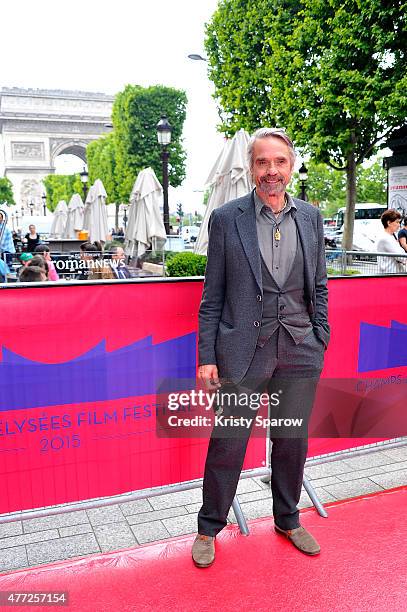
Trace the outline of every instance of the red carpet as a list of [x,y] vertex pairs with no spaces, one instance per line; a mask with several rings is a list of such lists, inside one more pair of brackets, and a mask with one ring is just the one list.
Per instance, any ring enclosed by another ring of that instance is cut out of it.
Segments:
[[250,523],[251,536],[242,537],[235,526],[227,528],[217,539],[217,560],[213,566],[205,570],[196,569],[190,560],[191,535],[138,548],[83,558],[11,573],[0,577],[0,590],[41,591],[68,590],[70,601],[68,607],[14,607],[9,610],[73,610],[83,612],[161,612],[263,611],[268,612],[373,612],[395,612],[407,609],[407,529],[406,524],[407,486],[387,492],[329,505],[329,519],[320,518],[314,510],[302,511],[302,524],[311,530],[321,544],[322,554],[316,557],[308,557],[300,553],[282,537],[274,533],[272,519],[260,519]]

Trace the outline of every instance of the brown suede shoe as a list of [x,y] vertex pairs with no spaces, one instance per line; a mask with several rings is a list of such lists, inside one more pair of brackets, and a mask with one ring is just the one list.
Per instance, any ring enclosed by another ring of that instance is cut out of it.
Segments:
[[274,528],[277,533],[285,536],[292,542],[294,546],[302,552],[308,555],[315,555],[319,554],[321,549],[319,545],[312,535],[304,528],[300,526],[300,527],[290,530],[284,530],[275,525]]
[[215,547],[214,543],[215,537],[197,534],[192,549],[192,557],[194,562],[197,567],[204,568],[209,567],[214,562],[215,558]]

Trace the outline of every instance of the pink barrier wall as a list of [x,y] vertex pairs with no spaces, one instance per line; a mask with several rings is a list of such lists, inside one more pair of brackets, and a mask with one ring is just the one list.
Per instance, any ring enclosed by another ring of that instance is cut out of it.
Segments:
[[[183,280],[124,283],[87,286],[53,286],[1,289],[0,351],[0,463],[1,513],[120,493],[198,478],[202,475],[208,440],[185,438],[158,438],[155,428],[157,414],[166,408],[155,391],[162,381],[195,378],[197,314],[202,290],[202,281]],[[391,337],[406,334],[406,278],[352,279],[334,280],[329,282],[332,341],[326,356],[324,377],[407,375],[406,353],[396,365],[390,354]],[[372,440],[310,440],[310,456],[366,443]],[[265,466],[265,440],[251,439],[244,469]],[[370,355],[377,349],[380,354],[376,370],[359,370],[376,366]],[[389,354],[386,362],[382,347],[387,340]]]
[[[9,288],[1,291],[0,434],[0,513],[115,494],[194,479],[202,476],[207,444],[207,439],[176,439],[158,438],[155,431],[157,411],[165,410],[155,389],[161,380],[195,379],[197,313],[202,290],[202,281],[166,282],[155,282],[81,286],[48,286],[41,288]],[[264,440],[251,440],[245,463],[247,469],[264,464],[265,454]]]

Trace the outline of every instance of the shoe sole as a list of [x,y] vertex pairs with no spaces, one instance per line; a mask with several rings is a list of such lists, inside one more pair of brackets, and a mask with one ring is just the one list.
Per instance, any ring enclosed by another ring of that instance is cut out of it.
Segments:
[[282,530],[275,525],[274,528],[275,532],[280,535],[285,536],[294,546],[296,548],[301,552],[309,556],[316,556],[320,554],[320,550],[316,552],[309,552],[304,550],[296,545],[286,532]]
[[206,564],[201,564],[197,562],[193,559],[193,563],[194,563],[196,567],[203,569],[209,567],[214,563],[215,559],[213,559],[210,563]]

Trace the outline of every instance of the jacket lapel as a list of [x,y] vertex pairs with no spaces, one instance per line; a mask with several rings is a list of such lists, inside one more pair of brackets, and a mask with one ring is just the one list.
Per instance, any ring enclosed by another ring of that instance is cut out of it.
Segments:
[[295,221],[300,239],[304,256],[304,273],[306,290],[309,300],[312,300],[313,288],[312,277],[312,263],[315,258],[315,251],[316,247],[315,238],[310,217],[307,212],[303,210],[300,202],[295,200],[295,203],[297,207],[297,211],[295,215]]
[[240,203],[239,209],[243,212],[236,219],[236,226],[247,258],[257,283],[262,292],[262,282],[261,269],[260,252],[258,242],[253,191],[241,205]]

